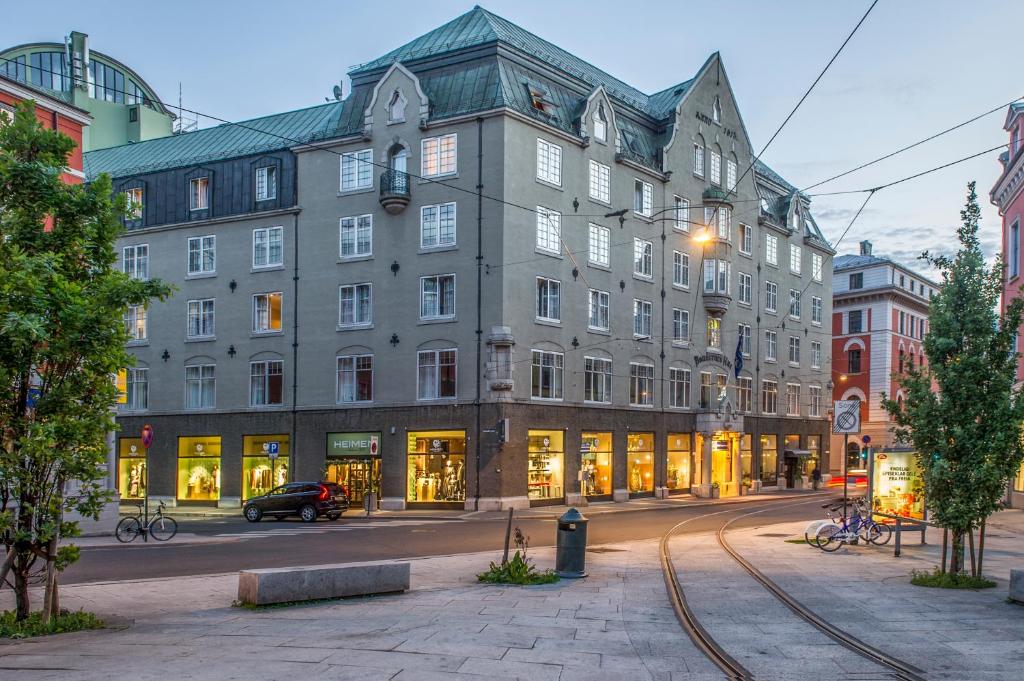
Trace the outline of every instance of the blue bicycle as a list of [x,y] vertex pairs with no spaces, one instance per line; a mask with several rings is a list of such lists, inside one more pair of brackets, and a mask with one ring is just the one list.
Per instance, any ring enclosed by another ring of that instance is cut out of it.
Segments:
[[824,551],[833,552],[839,549],[842,545],[860,540],[877,545],[883,545],[889,542],[893,533],[889,526],[875,522],[870,511],[861,500],[852,501],[852,512],[850,518],[841,518],[839,524],[831,524],[822,526],[815,535],[815,544]]

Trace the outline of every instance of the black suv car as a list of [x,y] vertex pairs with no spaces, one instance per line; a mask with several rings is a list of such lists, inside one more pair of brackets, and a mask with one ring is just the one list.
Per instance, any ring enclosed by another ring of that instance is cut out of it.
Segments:
[[350,505],[345,489],[335,483],[293,482],[273,489],[266,494],[248,499],[243,508],[243,514],[249,522],[258,522],[265,516],[271,516],[279,520],[292,515],[297,515],[305,522],[313,522],[320,516],[325,516],[331,520],[337,520]]

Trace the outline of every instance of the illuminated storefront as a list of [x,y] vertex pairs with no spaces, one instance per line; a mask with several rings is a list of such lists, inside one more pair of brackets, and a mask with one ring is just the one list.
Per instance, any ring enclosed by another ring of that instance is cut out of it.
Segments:
[[327,438],[326,467],[326,480],[343,486],[348,492],[350,503],[357,505],[363,504],[366,494],[371,491],[379,492],[381,480],[380,432],[347,432],[345,433],[328,433]]
[[1013,488],[1015,492],[1024,492],[1024,464],[1023,462],[1015,479]]
[[806,448],[809,453],[806,459],[804,469],[804,474],[810,478],[813,474],[813,470],[820,468],[820,445],[821,437],[817,435],[810,435],[806,436]]
[[204,502],[220,500],[221,484],[221,437],[217,436],[178,437],[178,455],[177,500],[187,502],[199,501]]
[[590,500],[610,500],[612,496],[612,432],[583,432],[581,439],[581,484],[582,494]]
[[274,488],[282,485],[289,481],[290,447],[290,438],[287,434],[275,435],[243,436],[242,495],[243,501],[252,497],[265,494]]
[[557,504],[564,502],[564,432],[559,430],[528,430],[528,495],[531,505]]
[[642,496],[652,496],[654,491],[654,433],[630,433],[627,438],[627,472],[628,490],[631,497]]
[[760,438],[760,450],[761,462],[760,473],[762,484],[766,486],[776,486],[778,483],[778,442],[777,435],[762,435]]
[[712,485],[718,484],[719,493],[720,497],[735,496],[739,494],[734,472],[735,460],[734,443],[737,438],[734,433],[716,433],[711,442],[712,466]]
[[875,512],[920,519],[924,519],[924,485],[920,468],[916,460],[915,451],[890,451],[873,454],[873,465],[871,481],[871,491],[872,507]]
[[146,454],[141,438],[120,438],[118,446],[118,485],[121,501],[140,501],[144,499],[147,481],[146,470]]
[[461,506],[466,496],[465,445],[465,431],[459,430],[409,432],[407,443],[407,482],[406,499],[411,503],[457,504]]
[[667,469],[666,486],[670,494],[675,493],[684,493],[689,491],[691,486],[692,435],[688,433],[667,435]]
[[753,461],[752,448],[752,434],[742,434],[740,437],[740,444],[741,484],[748,492],[752,485],[752,465]]

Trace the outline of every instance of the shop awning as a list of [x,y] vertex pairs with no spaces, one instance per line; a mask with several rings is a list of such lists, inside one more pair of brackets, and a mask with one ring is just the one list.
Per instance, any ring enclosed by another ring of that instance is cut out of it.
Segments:
[[784,452],[784,457],[789,458],[807,458],[812,456],[812,452],[810,450],[800,449],[785,449]]

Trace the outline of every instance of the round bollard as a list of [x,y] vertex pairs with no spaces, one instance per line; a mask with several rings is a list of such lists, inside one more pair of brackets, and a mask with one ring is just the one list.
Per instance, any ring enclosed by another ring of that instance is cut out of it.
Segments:
[[556,562],[555,569],[559,577],[566,578],[582,578],[587,576],[585,570],[585,556],[587,540],[587,525],[588,521],[576,508],[572,508],[557,520],[556,555]]

